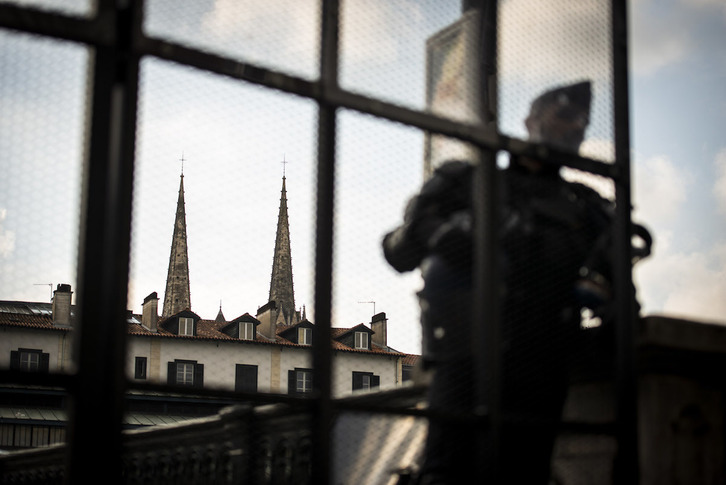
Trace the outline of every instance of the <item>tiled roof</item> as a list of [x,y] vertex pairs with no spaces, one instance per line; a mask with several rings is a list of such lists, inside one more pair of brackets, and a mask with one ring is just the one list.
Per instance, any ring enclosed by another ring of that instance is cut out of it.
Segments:
[[[294,327],[286,325],[278,325],[274,341],[267,339],[259,334],[257,340],[245,340],[234,338],[222,332],[223,328],[231,323],[223,321],[199,319],[196,326],[197,334],[193,336],[178,335],[167,330],[163,324],[175,316],[158,320],[158,332],[153,332],[141,325],[141,315],[129,313],[127,320],[127,331],[129,335],[144,337],[167,338],[193,340],[215,340],[234,341],[245,344],[278,345],[296,347],[310,347],[305,345],[301,345],[284,338],[281,333]],[[52,323],[51,304],[10,301],[0,301],[0,326],[10,326],[53,330],[70,331],[70,327],[58,327]],[[383,354],[401,356],[407,355],[387,347],[382,347],[370,342],[370,349],[354,349],[337,340],[361,325],[349,328],[331,327],[331,346],[334,350],[367,354]],[[247,314],[232,321],[247,321]]]
[[23,327],[28,328],[69,331],[69,327],[58,327],[53,325],[52,318],[51,303],[43,303],[12,301],[0,301],[0,325],[5,326]]
[[420,355],[414,354],[404,354],[403,361],[402,360],[403,365],[415,366],[418,362],[421,357]]

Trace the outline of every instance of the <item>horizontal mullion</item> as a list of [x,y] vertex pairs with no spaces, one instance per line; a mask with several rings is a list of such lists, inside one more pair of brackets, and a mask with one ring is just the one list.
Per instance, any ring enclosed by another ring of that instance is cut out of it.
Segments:
[[114,17],[111,12],[102,11],[93,17],[86,18],[69,16],[26,7],[21,7],[10,5],[0,5],[0,27],[35,34],[93,45],[110,46],[114,43],[115,29]]
[[[149,55],[255,84],[382,118],[471,143],[483,149],[506,151],[516,156],[527,156],[557,163],[614,179],[618,178],[617,164],[611,164],[502,135],[482,124],[458,122],[429,113],[400,106],[333,87],[325,88],[320,81],[309,81],[259,66],[166,41],[137,34],[134,47],[138,55]],[[0,5],[0,27],[94,45],[111,46],[115,38],[115,27],[113,16],[102,10],[96,17],[87,19],[71,17],[30,8],[7,5]]]
[[616,178],[616,169],[614,165],[541,145],[531,143],[502,135],[482,124],[463,123],[418,110],[408,108],[334,87],[324,87],[320,81],[309,81],[249,63],[150,37],[142,37],[136,41],[137,54],[152,56],[291,94],[309,98],[329,105],[353,110],[406,125],[416,127],[428,132],[444,135],[477,145],[482,149],[507,151],[516,156],[528,156],[539,159],[555,161],[560,164],[608,177]]

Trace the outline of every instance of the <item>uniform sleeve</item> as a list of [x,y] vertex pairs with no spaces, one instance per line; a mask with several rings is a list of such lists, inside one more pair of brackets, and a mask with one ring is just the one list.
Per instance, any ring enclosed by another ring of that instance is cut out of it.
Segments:
[[407,205],[402,224],[394,230],[385,235],[382,245],[385,258],[392,267],[400,272],[410,271],[416,268],[426,256],[428,252],[428,244],[431,237],[453,213],[468,205],[468,197],[471,165],[467,162],[453,161],[443,165],[435,171],[416,196],[411,199]]

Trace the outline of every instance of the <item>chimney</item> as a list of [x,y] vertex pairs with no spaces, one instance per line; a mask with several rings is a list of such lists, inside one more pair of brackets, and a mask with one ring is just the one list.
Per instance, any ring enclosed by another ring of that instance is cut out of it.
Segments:
[[142,325],[153,332],[157,332],[158,314],[158,301],[159,299],[156,292],[153,292],[144,299],[142,306]]
[[374,333],[372,336],[372,342],[377,345],[382,347],[387,348],[387,320],[385,312],[380,312],[372,317],[371,322],[371,328]]
[[52,305],[52,319],[54,324],[60,326],[71,326],[71,299],[72,293],[70,284],[58,284],[53,296]]
[[258,329],[259,333],[268,339],[275,339],[276,335],[276,329],[277,325],[276,320],[276,304],[274,299],[258,309],[256,317],[260,322]]

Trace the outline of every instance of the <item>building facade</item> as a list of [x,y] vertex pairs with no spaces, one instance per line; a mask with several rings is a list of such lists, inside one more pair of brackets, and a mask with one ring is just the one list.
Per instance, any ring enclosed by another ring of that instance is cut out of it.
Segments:
[[[268,302],[258,308],[253,316],[249,312],[227,321],[221,309],[215,319],[205,319],[193,311],[191,305],[183,178],[182,174],[180,185],[162,313],[157,292],[152,293],[143,300],[140,313],[127,312],[127,377],[131,381],[197,388],[230,390],[242,393],[262,393],[302,395],[312,391],[312,343],[316,336],[316,325],[307,319],[304,312],[295,308],[285,177],[283,177],[277,229]],[[59,284],[50,303],[15,301],[0,301],[0,367],[23,371],[56,373],[73,372],[72,348],[75,313],[70,284]],[[402,385],[410,373],[412,356],[394,350],[387,345],[387,319],[385,313],[377,313],[370,321],[347,328],[332,328],[331,343],[333,358],[332,393],[337,397],[378,389],[392,389]],[[0,448],[20,448],[28,446],[42,446],[58,440],[59,434],[49,433],[62,426],[65,419],[61,411],[50,423],[46,420],[22,419],[12,409],[18,405],[10,398],[0,402]],[[41,405],[37,409],[59,407]]]

